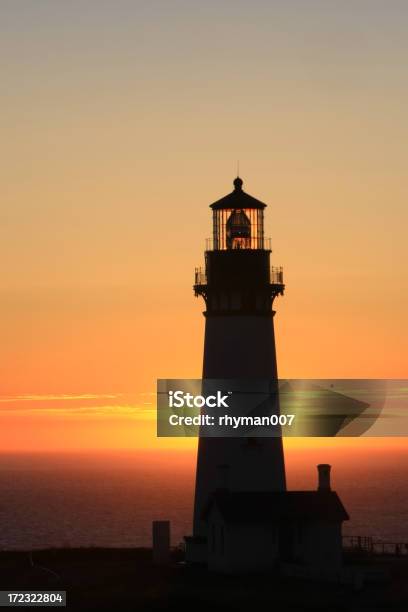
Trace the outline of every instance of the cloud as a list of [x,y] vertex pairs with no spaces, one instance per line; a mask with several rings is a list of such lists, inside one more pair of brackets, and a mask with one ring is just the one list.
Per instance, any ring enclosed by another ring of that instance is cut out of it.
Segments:
[[6,396],[0,397],[0,402],[5,402],[42,401],[65,400],[63,401],[72,400],[80,400],[103,399],[114,399],[121,396],[117,395],[106,394],[102,395],[94,394],[81,394],[77,395],[73,394],[57,394],[55,395],[28,395]]

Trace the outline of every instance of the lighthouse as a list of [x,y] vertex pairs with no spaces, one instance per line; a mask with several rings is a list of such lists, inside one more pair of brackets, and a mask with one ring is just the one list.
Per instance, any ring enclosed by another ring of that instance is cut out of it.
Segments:
[[[212,238],[207,241],[205,253],[205,267],[195,269],[194,295],[204,298],[205,335],[202,379],[204,384],[206,379],[253,380],[268,380],[277,383],[277,364],[275,343],[273,306],[275,298],[284,293],[283,274],[282,268],[272,267],[270,241],[264,237],[264,212],[267,205],[243,191],[243,180],[238,176],[233,182],[233,191],[209,206],[212,211]],[[200,437],[198,446],[194,508],[193,535],[186,539],[187,560],[205,563],[208,555],[208,523],[205,519],[205,509],[212,496],[222,488],[237,492],[252,492],[261,493],[282,492],[286,490],[282,437],[239,438]]]

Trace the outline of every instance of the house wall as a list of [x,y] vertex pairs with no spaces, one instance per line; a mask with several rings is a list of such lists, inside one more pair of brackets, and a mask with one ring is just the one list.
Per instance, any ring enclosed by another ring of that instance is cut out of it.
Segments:
[[297,540],[297,551],[298,555],[305,565],[316,567],[328,568],[336,569],[341,567],[342,563],[342,538],[341,523],[327,522],[313,522],[303,525],[301,532],[301,538]]
[[274,567],[277,559],[278,546],[277,529],[271,525],[246,525],[230,524],[226,525],[217,509],[213,508],[210,515],[208,525],[208,566],[210,570],[228,573],[241,573],[265,571]]
[[310,568],[336,571],[342,567],[342,526],[340,522],[317,521],[313,522],[289,522],[282,524],[242,524],[230,523],[226,524],[216,505],[211,510],[208,519],[207,559],[209,569],[227,573],[241,573],[260,572],[273,568],[277,562],[298,564]]
[[278,555],[278,546],[277,527],[269,525],[236,525],[230,526],[229,541],[229,565],[233,573],[247,572],[256,572],[271,569],[275,566]]

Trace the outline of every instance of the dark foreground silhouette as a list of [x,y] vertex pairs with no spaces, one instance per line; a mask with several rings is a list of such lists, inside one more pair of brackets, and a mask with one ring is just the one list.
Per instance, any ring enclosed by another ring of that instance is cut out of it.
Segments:
[[256,610],[269,609],[294,611],[315,610],[349,611],[386,610],[408,610],[408,558],[349,556],[345,563],[369,565],[383,574],[383,579],[361,588],[278,577],[272,574],[253,576],[224,576],[196,568],[187,568],[180,560],[181,556],[178,551],[174,551],[171,565],[164,567],[153,566],[151,550],[145,549],[58,549],[30,552],[0,552],[0,590],[56,589],[67,591],[67,610],[165,610],[169,609],[186,610]]

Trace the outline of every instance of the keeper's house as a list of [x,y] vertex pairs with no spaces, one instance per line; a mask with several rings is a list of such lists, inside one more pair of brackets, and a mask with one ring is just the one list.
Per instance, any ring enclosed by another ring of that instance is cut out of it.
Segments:
[[335,571],[340,569],[342,564],[342,523],[350,518],[336,492],[330,490],[330,465],[318,465],[319,473],[319,487],[317,491],[236,492],[227,488],[219,489],[212,495],[205,509],[203,517],[208,525],[208,568],[212,570],[228,573],[241,573],[265,571],[274,568],[279,563],[303,566],[315,570]]

